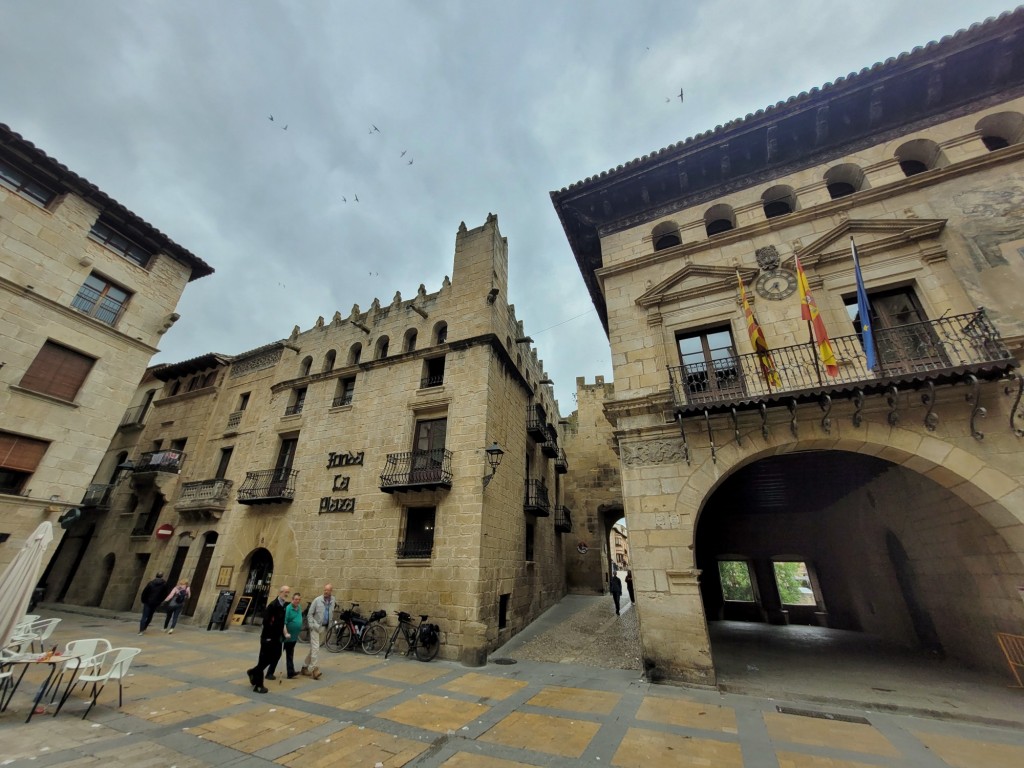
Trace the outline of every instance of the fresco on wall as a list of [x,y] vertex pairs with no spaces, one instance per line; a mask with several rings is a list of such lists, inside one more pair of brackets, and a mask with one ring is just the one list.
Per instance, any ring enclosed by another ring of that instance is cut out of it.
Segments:
[[1009,264],[999,245],[1024,238],[1024,188],[1017,186],[1009,186],[996,190],[982,188],[965,191],[954,195],[953,200],[958,209],[969,218],[964,220],[960,229],[970,249],[972,262],[978,271]]

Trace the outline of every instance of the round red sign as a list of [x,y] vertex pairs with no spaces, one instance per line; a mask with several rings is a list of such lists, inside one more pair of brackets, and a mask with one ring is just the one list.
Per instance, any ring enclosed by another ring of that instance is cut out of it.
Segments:
[[155,534],[158,539],[165,540],[170,539],[174,532],[174,527],[170,524],[163,524],[156,529]]

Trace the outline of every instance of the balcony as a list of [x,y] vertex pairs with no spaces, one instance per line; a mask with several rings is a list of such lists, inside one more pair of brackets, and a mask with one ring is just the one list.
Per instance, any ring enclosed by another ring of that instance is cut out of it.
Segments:
[[559,454],[559,449],[557,445],[557,431],[553,425],[547,423],[546,428],[546,439],[541,445],[541,451],[543,455],[549,458],[557,458]]
[[554,527],[556,532],[561,533],[571,533],[572,529],[571,512],[569,508],[565,506],[557,506],[555,512],[555,522]]
[[246,477],[238,489],[238,502],[249,506],[283,503],[290,503],[294,498],[296,481],[299,470],[281,469],[271,469],[247,472]]
[[284,416],[289,416],[301,414],[303,410],[304,402],[297,402],[297,403],[287,406],[284,413]]
[[814,401],[822,395],[854,397],[858,390],[863,393],[880,392],[897,384],[954,383],[972,375],[982,378],[998,378],[1016,365],[983,309],[971,313],[873,331],[879,365],[876,372],[867,368],[860,336],[855,334],[833,338],[831,344],[840,369],[837,376],[828,376],[818,358],[816,345],[809,343],[771,349],[770,354],[779,378],[775,384],[764,374],[758,354],[753,353],[715,360],[710,364],[669,367],[670,383],[676,410],[684,415],[757,409],[762,404],[779,404],[783,399],[801,402]]
[[141,484],[160,482],[164,478],[179,473],[186,456],[185,452],[175,449],[168,449],[143,453],[133,467],[131,482],[133,487],[137,487]]
[[557,455],[555,462],[555,471],[559,474],[568,474],[568,462],[564,450],[558,447]]
[[543,407],[538,404],[527,407],[526,425],[528,435],[536,441],[544,441],[548,438],[546,413]]
[[207,480],[183,483],[179,497],[175,504],[177,511],[183,515],[190,515],[219,519],[229,502],[233,482],[225,479],[213,479]]
[[420,383],[420,388],[425,388],[438,387],[444,385],[444,375],[443,371],[440,373],[433,373],[423,376]]
[[524,512],[533,514],[539,517],[546,517],[550,516],[550,505],[547,488],[543,480],[536,480],[530,479],[525,481]]
[[451,451],[446,449],[433,449],[400,453],[388,454],[385,468],[380,477],[380,489],[385,492],[433,490],[439,488],[450,490],[452,486]]
[[85,508],[100,509],[109,509],[110,503],[110,497],[115,486],[112,484],[92,484],[88,486],[81,503],[81,507]]
[[230,414],[227,421],[226,428],[227,431],[232,431],[237,429],[241,421],[244,411],[237,411]]
[[139,428],[144,425],[144,417],[147,409],[147,405],[138,405],[140,406],[131,407],[126,410],[119,424],[119,428],[129,430],[127,429]]
[[401,541],[397,544],[396,555],[398,559],[426,559],[432,557],[433,543],[432,539],[412,539]]

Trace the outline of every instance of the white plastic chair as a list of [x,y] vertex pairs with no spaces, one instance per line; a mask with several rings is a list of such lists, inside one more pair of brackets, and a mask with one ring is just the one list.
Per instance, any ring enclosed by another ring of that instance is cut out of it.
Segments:
[[[95,659],[98,655],[110,650],[112,646],[108,640],[100,638],[73,640],[66,645],[63,655],[67,657],[79,657],[77,658],[69,658],[64,663],[56,680],[52,685],[51,704],[55,698],[65,674],[69,672],[73,675],[77,672],[94,673],[98,671],[98,665]],[[79,681],[75,681],[63,698],[66,699],[69,692],[77,685]]]
[[20,635],[16,633],[14,641],[29,642],[30,650],[34,650],[37,642],[40,647],[40,653],[44,650],[46,640],[50,637],[57,625],[61,622],[61,618],[52,618],[50,619],[40,619],[33,622],[23,629]]
[[[84,720],[95,704],[106,683],[111,680],[117,680],[119,691],[119,700],[118,707],[122,706],[123,696],[123,680],[127,675],[132,659],[142,651],[137,648],[113,648],[91,658],[95,671],[81,674],[77,681],[84,684],[92,683],[91,701],[82,718]],[[55,714],[59,713],[60,709],[64,702],[62,701]]]

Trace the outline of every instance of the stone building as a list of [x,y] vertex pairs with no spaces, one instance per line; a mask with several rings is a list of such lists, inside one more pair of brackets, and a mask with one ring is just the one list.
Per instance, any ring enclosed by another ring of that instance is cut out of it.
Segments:
[[[1017,10],[554,192],[552,199],[609,338],[616,384],[605,405],[621,460],[622,486],[646,667],[654,673],[713,684],[719,619],[816,625],[858,631],[983,668],[1003,664],[993,632],[1024,632],[1024,605],[1016,591],[1024,582],[1024,419],[1019,408],[1023,379],[1015,372],[1024,336],[1024,73],[1024,10]],[[800,266],[830,341],[831,357],[809,336],[797,278]],[[740,283],[768,347],[759,354],[744,311]],[[851,238],[858,251],[868,307],[859,311]]]
[[[44,153],[7,126],[0,125],[0,349],[0,570],[10,561],[32,531],[45,519],[55,523],[76,507],[93,476],[160,338],[179,317],[174,310],[188,282],[213,273],[209,266],[84,179]],[[62,545],[61,527],[55,526],[54,548]],[[52,589],[45,597],[59,596]]]
[[458,228],[452,277],[437,292],[373,303],[293,331],[288,338],[239,355],[210,354],[150,370],[135,399],[138,411],[112,445],[96,480],[96,534],[75,574],[67,562],[63,578],[74,583],[67,598],[123,610],[135,607],[140,588],[157,570],[193,581],[193,597],[184,614],[207,625],[221,589],[235,591],[233,609],[241,622],[258,621],[272,585],[287,584],[310,599],[331,581],[341,605],[357,601],[366,612],[381,608],[428,614],[444,631],[442,655],[475,663],[565,594],[564,535],[572,526],[562,503],[561,479],[567,469],[552,386],[508,299],[508,251],[494,215],[477,229]]

